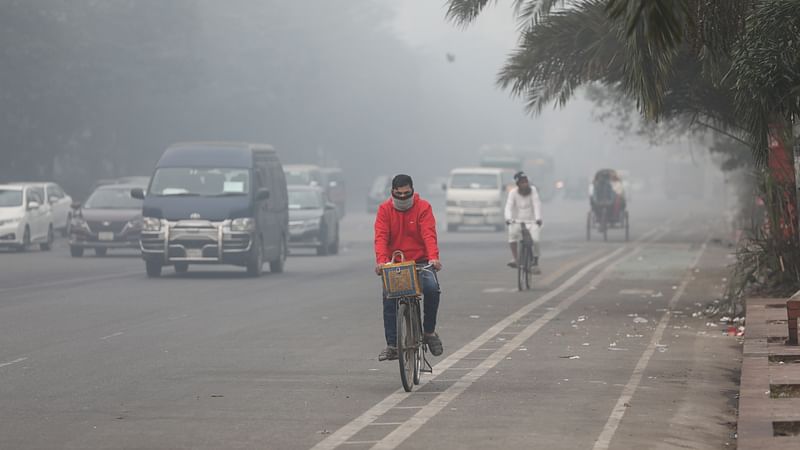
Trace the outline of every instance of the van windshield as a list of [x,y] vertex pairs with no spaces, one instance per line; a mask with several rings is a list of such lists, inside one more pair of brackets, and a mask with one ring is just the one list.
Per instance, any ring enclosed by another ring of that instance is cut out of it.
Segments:
[[457,189],[499,189],[498,176],[494,174],[468,173],[459,173],[452,176],[450,184],[450,188]]
[[248,169],[234,168],[169,168],[158,168],[154,175],[149,195],[162,196],[226,196],[247,195],[250,191],[250,174]]

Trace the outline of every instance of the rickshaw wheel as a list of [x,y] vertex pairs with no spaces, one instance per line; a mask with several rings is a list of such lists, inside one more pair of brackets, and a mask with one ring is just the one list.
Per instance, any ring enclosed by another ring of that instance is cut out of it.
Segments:
[[629,242],[629,215],[627,211],[625,211],[624,216],[625,236],[625,240]]
[[592,218],[592,213],[591,211],[587,214],[586,227],[586,240],[589,241],[591,240],[591,236]]

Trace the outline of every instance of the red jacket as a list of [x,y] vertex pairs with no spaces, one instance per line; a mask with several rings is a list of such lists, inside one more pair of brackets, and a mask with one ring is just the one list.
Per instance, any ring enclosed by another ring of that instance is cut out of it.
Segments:
[[380,264],[391,261],[391,256],[394,251],[399,250],[403,252],[407,261],[439,260],[439,256],[435,218],[430,203],[420,198],[419,194],[414,194],[414,204],[408,211],[400,211],[395,209],[391,198],[386,201],[379,206],[375,222],[375,237],[374,246],[376,257],[376,262]]

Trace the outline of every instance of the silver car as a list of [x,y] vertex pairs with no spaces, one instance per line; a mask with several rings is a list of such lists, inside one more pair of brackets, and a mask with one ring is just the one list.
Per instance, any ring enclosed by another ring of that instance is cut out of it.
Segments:
[[335,205],[326,201],[323,190],[314,186],[289,186],[288,194],[289,200],[289,227],[290,233],[289,246],[297,248],[316,248],[318,255],[338,254],[339,248],[339,222],[337,210]]

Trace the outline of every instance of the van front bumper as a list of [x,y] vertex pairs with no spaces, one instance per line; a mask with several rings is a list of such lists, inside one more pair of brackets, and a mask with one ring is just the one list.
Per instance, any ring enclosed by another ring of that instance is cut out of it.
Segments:
[[474,208],[469,208],[449,206],[446,209],[447,221],[448,225],[457,225],[494,226],[505,224],[503,213],[500,207]]
[[232,231],[229,227],[229,221],[221,222],[199,221],[164,222],[159,231],[142,231],[140,243],[143,259],[168,265],[176,263],[246,265],[249,259],[252,246],[253,236],[253,231]]

